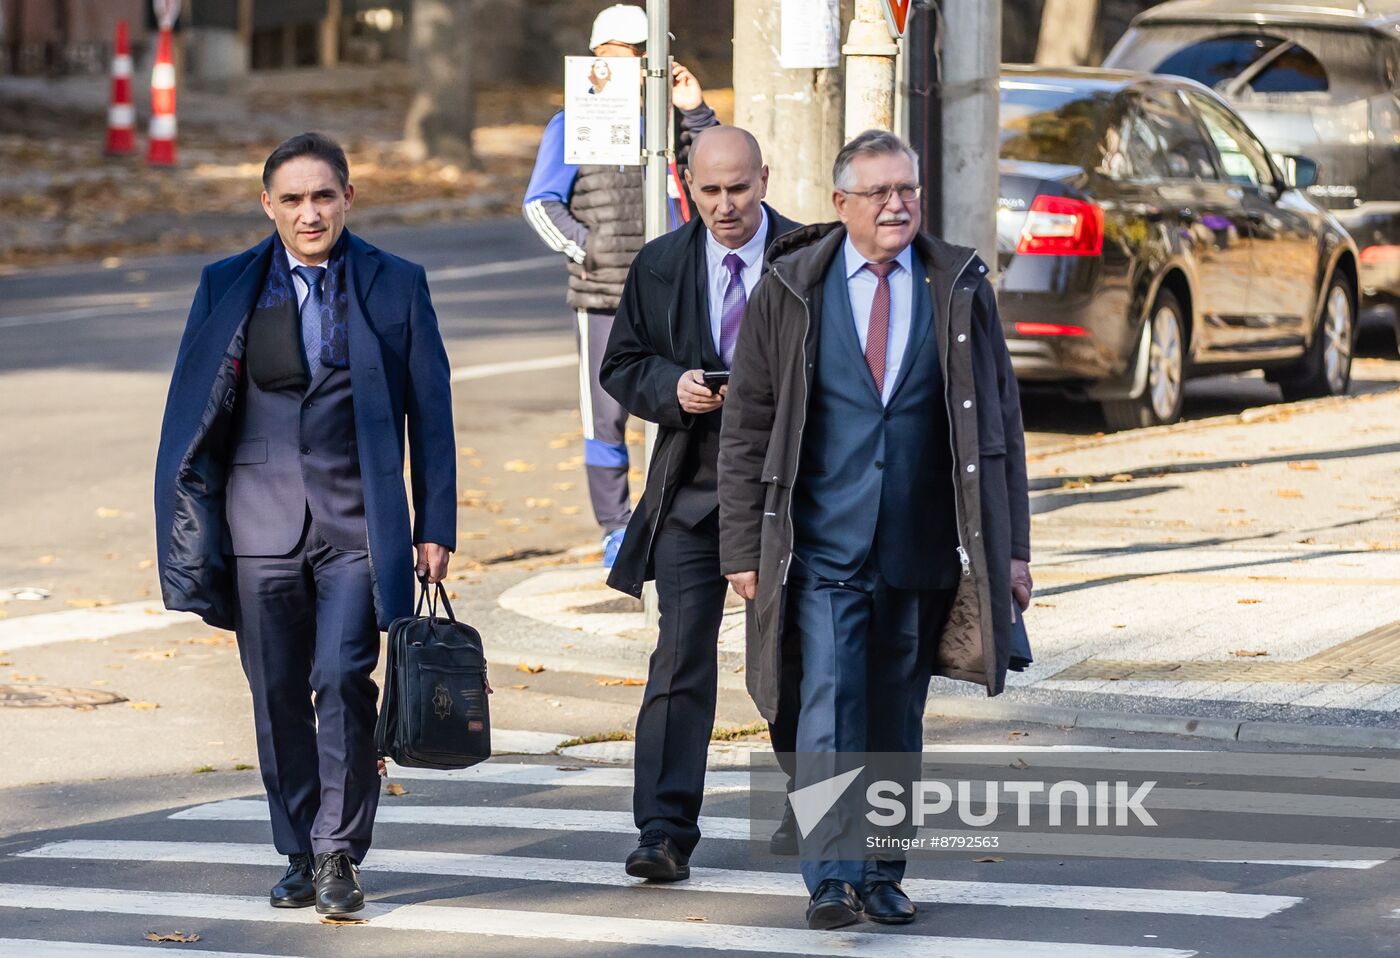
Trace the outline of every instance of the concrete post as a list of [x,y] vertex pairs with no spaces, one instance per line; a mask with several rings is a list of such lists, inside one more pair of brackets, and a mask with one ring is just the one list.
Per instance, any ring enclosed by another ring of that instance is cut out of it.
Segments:
[[891,37],[881,4],[884,0],[856,0],[855,11],[842,52],[845,56],[845,139],[849,140],[867,129],[894,130],[895,59],[898,53],[898,46]]
[[778,211],[800,222],[819,222],[832,219],[830,172],[842,142],[843,73],[839,67],[827,69],[783,69],[779,61],[782,0],[734,0],[734,124],[750,131],[759,141],[770,171],[767,201]]
[[[941,0],[945,36],[958,40],[942,44],[941,110],[942,116],[942,236],[950,242],[974,247],[992,272],[997,269],[995,212],[999,185],[998,162],[999,128],[999,64],[1001,41],[1001,5],[983,0]],[[939,162],[939,157],[926,157],[926,162]]]
[[320,24],[319,58],[321,67],[334,67],[339,63],[340,28],[343,11],[343,0],[327,0],[326,12]]

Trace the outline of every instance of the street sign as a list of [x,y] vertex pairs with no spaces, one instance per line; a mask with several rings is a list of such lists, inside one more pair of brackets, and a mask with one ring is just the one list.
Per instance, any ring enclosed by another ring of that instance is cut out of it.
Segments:
[[180,0],[152,0],[154,12],[161,29],[171,29],[179,15],[181,5]]
[[911,0],[886,0],[882,5],[891,34],[894,39],[902,38],[907,23]]

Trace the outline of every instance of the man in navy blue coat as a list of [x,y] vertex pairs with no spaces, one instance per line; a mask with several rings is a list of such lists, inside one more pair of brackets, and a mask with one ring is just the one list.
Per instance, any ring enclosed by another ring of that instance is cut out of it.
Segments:
[[[279,146],[264,164],[262,204],[277,231],[254,248],[204,268],[177,356],[162,428],[155,482],[158,559],[166,608],[195,612],[212,626],[235,630],[253,701],[259,756],[276,846],[290,865],[270,894],[273,907],[315,906],[322,915],[348,914],[364,907],[357,869],[369,846],[379,790],[374,739],[377,691],[373,679],[382,628],[413,611],[415,573],[433,583],[443,578],[456,537],[455,453],[449,367],[422,268],[375,248],[344,229],[354,194],[342,148],[324,136],[307,132]],[[412,521],[403,482],[405,425],[412,478]]]

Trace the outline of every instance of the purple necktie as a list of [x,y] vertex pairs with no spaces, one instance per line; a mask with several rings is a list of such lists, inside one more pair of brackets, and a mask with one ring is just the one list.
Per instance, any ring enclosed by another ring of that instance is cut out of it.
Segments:
[[737,253],[730,252],[724,258],[722,262],[729,272],[730,277],[723,299],[720,329],[720,350],[721,358],[726,368],[731,367],[735,345],[746,306],[746,292],[741,274],[746,264]]

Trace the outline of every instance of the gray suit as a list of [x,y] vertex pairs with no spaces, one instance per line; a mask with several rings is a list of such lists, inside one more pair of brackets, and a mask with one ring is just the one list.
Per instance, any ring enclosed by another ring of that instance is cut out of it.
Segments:
[[281,853],[341,851],[360,861],[368,850],[379,791],[373,735],[377,690],[371,677],[379,650],[350,370],[321,366],[304,394],[297,390],[266,391],[245,376],[230,438],[230,466],[225,502],[236,587],[236,624],[242,661],[252,691],[260,761],[276,846]]

